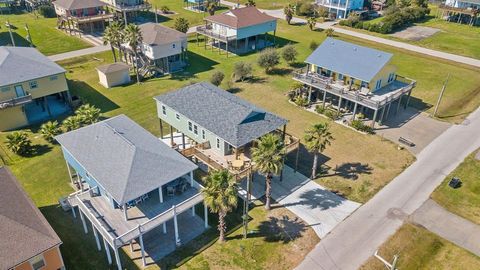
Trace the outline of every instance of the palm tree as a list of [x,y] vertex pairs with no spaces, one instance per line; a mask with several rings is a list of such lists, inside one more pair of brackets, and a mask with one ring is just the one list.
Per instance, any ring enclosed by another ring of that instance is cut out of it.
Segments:
[[332,140],[334,140],[333,136],[329,130],[329,126],[327,123],[323,124],[319,123],[312,126],[305,131],[304,139],[304,143],[308,151],[314,154],[314,158],[311,177],[313,180],[316,176],[316,172],[318,165],[318,154],[322,153],[326,149],[327,145],[330,145]]
[[218,5],[218,1],[216,0],[207,0],[207,2],[205,4],[206,11],[210,14],[208,15],[214,15]]
[[333,28],[329,28],[325,30],[325,33],[327,37],[333,37],[334,35],[334,30]]
[[31,141],[29,138],[27,133],[22,131],[16,131],[6,136],[6,142],[7,148],[11,150],[13,153],[21,155],[27,154],[31,149]]
[[225,218],[228,212],[232,211],[237,205],[237,184],[235,178],[226,169],[221,171],[212,171],[204,178],[205,186],[201,191],[204,197],[204,201],[205,203],[212,213],[218,213],[219,217],[218,229],[220,234],[219,238],[219,242],[225,242],[225,237],[226,227]]
[[133,24],[128,24],[125,29],[124,32],[124,38],[127,43],[133,52],[134,54],[134,67],[137,79],[137,83],[140,83],[140,77],[139,73],[137,59],[138,61],[138,48],[140,44],[141,44],[143,39],[142,34],[139,27],[137,25]]
[[62,123],[62,127],[67,131],[71,131],[77,129],[81,127],[81,121],[80,117],[77,116],[79,115],[74,115],[76,116],[71,116],[65,119]]
[[[123,40],[123,36],[122,25],[120,22],[114,21],[115,22],[111,22],[109,26],[105,29],[103,38],[104,42],[104,45],[110,44],[112,52],[114,59],[115,62],[117,62],[117,59],[114,47],[115,45],[119,50],[119,54],[121,51],[121,44]],[[119,59],[122,59],[121,55],[119,55]]]
[[307,23],[311,31],[314,31],[316,24],[317,21],[315,17],[310,17],[307,19]]
[[55,142],[54,141],[54,136],[55,136],[61,133],[61,130],[57,121],[49,121],[46,123],[42,124],[40,128],[40,132],[45,140],[46,140],[51,143]]
[[284,157],[286,150],[282,141],[279,135],[272,133],[266,135],[255,141],[256,146],[251,148],[252,160],[254,165],[254,169],[266,177],[266,200],[265,209],[270,210],[271,182],[274,175],[279,175],[283,168],[284,164]]
[[288,24],[290,24],[294,14],[293,6],[290,4],[286,6],[285,5],[284,10],[285,18]]
[[249,6],[256,6],[256,4],[254,0],[247,0],[246,4],[244,5]]
[[75,113],[76,115],[80,120],[82,124],[88,124],[86,125],[92,124],[98,122],[98,120],[100,116],[100,109],[99,109],[92,105],[88,104],[85,104],[80,107],[79,107]]

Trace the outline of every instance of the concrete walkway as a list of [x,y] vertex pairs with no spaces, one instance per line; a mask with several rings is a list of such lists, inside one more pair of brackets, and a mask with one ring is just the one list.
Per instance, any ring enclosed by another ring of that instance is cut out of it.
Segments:
[[[272,184],[272,198],[280,204],[288,209],[314,229],[317,235],[321,238],[325,237],[333,228],[347,217],[358,208],[360,204],[346,199],[335,194],[327,190],[323,187],[300,173],[295,173],[292,168],[286,166],[284,170],[284,177],[281,183],[278,177],[274,177]],[[259,198],[265,195],[265,177],[256,174],[252,183],[252,194],[254,198]],[[243,181],[241,187],[246,190],[246,181]]]
[[108,45],[100,45],[102,46],[97,46],[79,50],[64,53],[48,56],[49,59],[53,61],[59,61],[63,60],[77,57],[86,55],[93,54],[110,50],[110,46]]
[[432,200],[428,200],[410,217],[413,222],[422,226],[432,232],[479,256],[480,256],[480,226],[471,222],[448,211],[434,201]]

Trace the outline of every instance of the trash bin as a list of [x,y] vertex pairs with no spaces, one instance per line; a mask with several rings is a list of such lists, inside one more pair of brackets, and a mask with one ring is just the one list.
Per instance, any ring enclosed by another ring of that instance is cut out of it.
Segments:
[[460,187],[461,187],[462,183],[460,179],[457,177],[453,177],[449,182],[449,186],[452,188],[456,189]]

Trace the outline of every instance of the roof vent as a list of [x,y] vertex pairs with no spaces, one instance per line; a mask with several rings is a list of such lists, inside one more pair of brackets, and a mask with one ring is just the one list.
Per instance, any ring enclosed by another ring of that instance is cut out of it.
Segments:
[[357,48],[355,47],[352,49],[355,51],[357,51]]

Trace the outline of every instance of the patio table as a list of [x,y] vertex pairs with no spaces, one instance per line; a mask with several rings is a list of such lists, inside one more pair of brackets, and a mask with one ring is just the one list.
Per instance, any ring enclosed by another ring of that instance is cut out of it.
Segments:
[[232,167],[241,169],[244,165],[244,161],[242,160],[235,160],[233,161],[232,162]]

